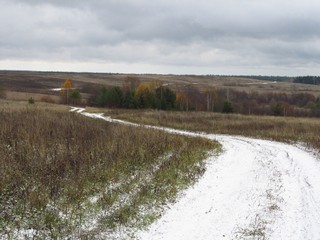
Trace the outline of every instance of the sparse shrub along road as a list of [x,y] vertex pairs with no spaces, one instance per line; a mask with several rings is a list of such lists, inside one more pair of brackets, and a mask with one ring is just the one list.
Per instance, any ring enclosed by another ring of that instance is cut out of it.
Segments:
[[[218,158],[207,159],[207,169],[204,175],[193,187],[188,189],[178,201],[170,207],[163,217],[156,222],[146,231],[138,234],[140,239],[224,239],[320,239],[320,164],[319,157],[299,147],[281,143],[242,137],[195,133],[158,127],[153,127],[178,134],[193,135],[216,140],[222,143],[224,151]],[[93,114],[87,113],[83,110],[74,108],[73,111],[78,111],[87,116],[120,123],[130,123],[105,117],[100,114]]]

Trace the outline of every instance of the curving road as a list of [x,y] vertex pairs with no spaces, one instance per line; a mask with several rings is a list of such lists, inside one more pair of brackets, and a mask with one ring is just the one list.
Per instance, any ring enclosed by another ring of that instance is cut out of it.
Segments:
[[296,147],[280,143],[239,137],[208,135],[202,135],[205,137],[218,140],[224,147],[224,152],[216,159],[209,160],[206,173],[194,187],[186,191],[185,195],[157,222],[150,227],[149,231],[140,233],[140,239],[201,239],[205,240],[214,239],[289,239],[310,240],[320,239],[320,162],[311,154]]
[[[241,137],[195,133],[158,127],[145,126],[180,134],[200,136],[218,141],[223,145],[224,151],[217,157],[207,159],[207,169],[203,177],[191,188],[186,191],[174,205],[170,206],[166,213],[146,231],[138,233],[138,238],[142,240],[160,239],[189,240],[235,239],[314,240],[320,240],[320,160],[312,153],[295,146],[276,142]],[[80,109],[72,109],[89,117],[100,118],[104,120],[128,124],[130,123],[105,117],[100,114],[92,114],[84,112]]]

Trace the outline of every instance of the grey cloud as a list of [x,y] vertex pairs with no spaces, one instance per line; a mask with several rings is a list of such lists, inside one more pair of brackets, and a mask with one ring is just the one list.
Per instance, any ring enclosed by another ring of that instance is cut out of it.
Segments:
[[57,0],[0,0],[1,5],[0,14],[1,25],[0,30],[0,59],[12,59],[61,60],[98,61],[158,64],[165,65],[210,67],[229,65],[247,68],[266,65],[276,67],[280,64],[286,67],[298,64],[319,64],[320,54],[319,46],[320,42],[320,18],[317,12],[320,7],[320,3],[314,0],[303,2],[295,0],[284,0],[280,1],[246,0],[241,1],[233,0],[216,1],[200,0],[196,1],[186,0],[165,0],[156,2],[144,0],[125,0],[121,1],[113,0],[106,1],[98,0],[71,0],[67,1]]

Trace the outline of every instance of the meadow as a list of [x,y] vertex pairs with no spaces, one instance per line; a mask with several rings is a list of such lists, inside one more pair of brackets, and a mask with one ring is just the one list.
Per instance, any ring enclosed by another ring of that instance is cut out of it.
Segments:
[[[72,80],[73,88],[79,91],[79,99],[72,102],[86,106],[141,109],[142,108],[153,108],[165,110],[199,111],[230,112],[248,115],[275,115],[301,117],[320,117],[320,85],[295,82],[296,78],[290,77],[242,76],[229,76],[207,75],[203,76],[189,75],[131,74],[99,73],[40,72],[24,71],[0,71],[0,98],[2,98],[1,89],[4,89],[7,100],[26,101],[32,97],[36,102],[59,103],[68,103],[68,100],[62,98],[62,92],[52,90],[62,87],[67,80]],[[175,93],[175,101],[172,100],[166,92]]]
[[165,205],[174,201],[180,191],[196,181],[205,172],[205,158],[209,152],[216,153],[220,148],[218,143],[198,138],[174,135],[156,130],[124,126],[88,118],[76,113],[68,113],[66,105],[14,103],[1,100],[0,105],[0,180],[0,239],[58,239],[71,237],[86,239],[93,239],[102,235],[107,238],[117,238],[116,234],[120,229],[134,233],[138,229],[148,225],[160,216]]
[[239,135],[243,136],[266,139],[290,143],[300,143],[310,149],[315,149],[320,152],[320,121],[316,118],[302,118],[274,116],[254,116],[235,114],[225,114],[209,112],[189,112],[167,111],[157,111],[133,110],[129,111],[115,110],[110,110],[105,113],[112,117],[144,124],[164,126],[169,127],[186,130],[197,131],[219,134]]

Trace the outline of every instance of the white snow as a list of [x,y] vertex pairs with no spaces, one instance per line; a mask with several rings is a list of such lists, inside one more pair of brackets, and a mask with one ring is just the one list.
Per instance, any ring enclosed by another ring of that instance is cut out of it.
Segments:
[[52,88],[49,90],[57,92],[68,89],[70,90],[71,89],[76,89],[74,88]]
[[53,91],[61,91],[63,89],[61,88],[53,88],[49,90]]
[[81,113],[86,110],[84,109],[86,108],[72,107],[71,107],[70,112],[74,112]]
[[[202,137],[217,140],[223,145],[224,151],[218,158],[207,158],[207,169],[203,177],[192,187],[188,189],[176,203],[168,207],[168,211],[156,222],[150,226],[147,230],[137,233],[138,239],[144,240],[177,239],[189,240],[235,239],[316,240],[320,240],[320,161],[315,155],[299,147],[281,143],[236,136],[219,135],[182,131],[159,127],[145,126],[175,133]],[[91,117],[98,118],[108,121],[136,126],[140,125],[112,119],[101,114],[92,114],[81,111],[81,114]]]
[[313,156],[293,146],[274,142],[239,137],[207,135],[207,137],[215,139],[222,143],[225,149],[224,153],[216,160],[209,161],[205,175],[194,187],[186,191],[185,195],[157,222],[151,226],[148,231],[139,233],[141,239],[272,239],[320,239],[320,164]]
[[277,81],[272,81],[274,82],[256,82],[244,83],[247,85],[266,85],[273,84],[277,84]]

